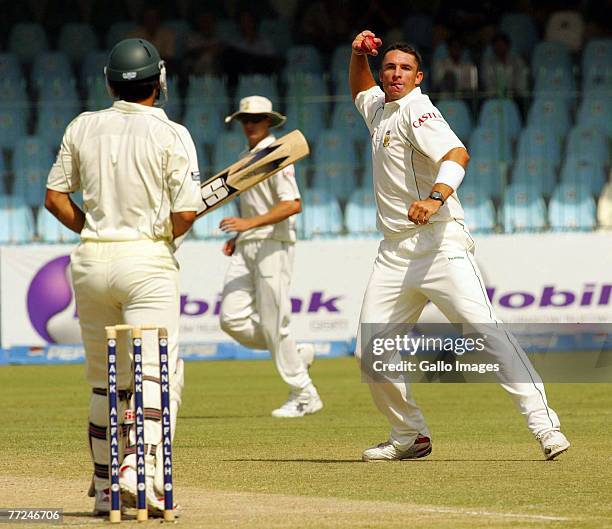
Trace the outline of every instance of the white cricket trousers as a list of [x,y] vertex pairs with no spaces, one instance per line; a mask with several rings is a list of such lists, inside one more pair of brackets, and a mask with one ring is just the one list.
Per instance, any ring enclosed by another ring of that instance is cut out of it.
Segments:
[[245,347],[270,350],[277,369],[284,382],[289,385],[292,391],[301,391],[312,383],[306,367],[298,355],[295,342],[290,336],[290,322],[291,306],[289,290],[292,273],[294,254],[294,244],[268,239],[262,240],[249,240],[238,243],[225,277],[222,299],[220,322],[222,329]]
[[[458,221],[430,223],[418,228],[406,238],[397,240],[385,239],[381,241],[370,279],[363,300],[355,355],[361,363],[361,323],[416,323],[427,302],[431,300],[452,323],[485,324],[490,348],[487,352],[504,364],[512,366],[507,381],[502,380],[502,385],[526,419],[529,430],[535,435],[550,429],[559,428],[559,420],[555,412],[548,406],[542,381],[518,343],[496,317],[490,304],[480,272],[473,256],[474,242],[466,228]],[[410,384],[406,382],[373,382],[369,385],[374,402],[391,424],[391,442],[400,447],[410,446],[419,434],[430,436],[423,414],[411,396]]]
[[[105,327],[118,324],[143,325],[148,324],[166,327],[168,332],[169,373],[175,373],[178,359],[179,299],[179,266],[168,244],[162,241],[141,240],[125,242],[81,242],[71,255],[71,269],[80,327],[86,354],[86,377],[93,390],[90,405],[90,443],[95,472],[94,482],[97,490],[107,487],[108,450],[106,445],[107,409],[106,396],[99,390],[107,388],[106,342]],[[157,336],[154,331],[143,331],[142,348],[144,380],[143,388],[145,412],[145,441],[149,458],[161,441],[160,411],[159,360]],[[120,332],[117,341],[118,389],[130,391],[133,379],[131,368],[131,344],[129,332]],[[171,388],[171,399],[180,403],[180,388],[177,396]],[[122,398],[120,405],[121,413],[130,404]],[[130,453],[129,445],[133,446],[133,439],[126,439],[126,453]],[[176,424],[177,403],[173,408],[173,425]],[[128,430],[124,427],[124,438]],[[123,425],[123,415],[119,420]]]

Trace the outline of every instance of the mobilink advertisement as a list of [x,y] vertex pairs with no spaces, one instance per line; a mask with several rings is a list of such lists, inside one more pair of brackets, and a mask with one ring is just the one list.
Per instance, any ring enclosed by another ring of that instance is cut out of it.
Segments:
[[[490,299],[499,317],[507,322],[532,323],[612,322],[612,234],[602,233],[487,236],[477,238],[476,257],[482,269]],[[362,297],[379,244],[376,240],[345,240],[302,241],[297,244],[292,290],[292,327],[296,339],[321,342],[320,354],[348,353],[356,331]],[[70,282],[70,246],[31,245],[0,248],[1,340],[3,349],[27,348],[31,351],[53,344],[51,349],[66,354],[60,345],[80,342],[75,302]],[[203,242],[187,241],[177,253],[181,266],[181,342],[188,356],[190,350],[216,357],[223,356],[223,347],[235,347],[218,326],[221,287],[229,259],[221,254],[221,242]],[[438,312],[429,305],[423,315],[424,321],[445,321]]]

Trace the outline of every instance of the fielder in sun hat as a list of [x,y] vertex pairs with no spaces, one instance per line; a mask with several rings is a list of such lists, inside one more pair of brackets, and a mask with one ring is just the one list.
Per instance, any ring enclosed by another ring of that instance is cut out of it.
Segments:
[[241,117],[245,115],[266,115],[271,120],[270,128],[274,128],[283,125],[287,118],[283,115],[273,110],[271,101],[267,98],[257,95],[246,97],[240,100],[239,110],[225,118],[225,122],[228,123],[233,120],[236,119],[240,120]]

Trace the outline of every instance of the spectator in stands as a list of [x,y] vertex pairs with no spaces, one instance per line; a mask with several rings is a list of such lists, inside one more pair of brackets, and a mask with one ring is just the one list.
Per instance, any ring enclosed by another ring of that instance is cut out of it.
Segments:
[[222,50],[222,42],[216,35],[216,25],[217,21],[215,15],[208,10],[197,15],[195,19],[195,24],[196,30],[191,33],[187,39],[186,52],[183,63],[183,70],[189,75],[215,74],[219,72],[219,57]]
[[172,66],[173,61],[176,57],[176,36],[174,30],[163,25],[160,8],[155,5],[147,5],[142,12],[142,24],[129,33],[126,38],[143,38],[153,44],[157,49],[166,62]]
[[460,38],[456,36],[452,36],[447,42],[448,50],[448,55],[445,57],[436,61],[433,65],[433,87],[434,91],[447,92],[458,96],[465,95],[476,90],[477,86],[477,70],[474,64],[465,58],[465,49]]
[[481,74],[485,91],[491,95],[503,97],[510,96],[515,96],[523,97],[527,94],[528,86],[528,70],[522,58],[516,53],[512,51],[509,37],[503,33],[497,33],[493,38],[491,44],[493,53],[490,57],[486,57],[483,61]]

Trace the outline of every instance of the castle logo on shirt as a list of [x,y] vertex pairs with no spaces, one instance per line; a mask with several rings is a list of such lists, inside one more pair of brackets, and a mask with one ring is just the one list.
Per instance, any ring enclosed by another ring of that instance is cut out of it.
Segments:
[[200,181],[200,172],[198,171],[192,171],[191,173],[191,177],[193,181],[201,182]]
[[428,119],[443,119],[442,115],[438,113],[434,112],[430,112],[432,113],[425,113],[418,118],[419,119],[414,121],[413,120],[412,125],[414,128],[418,128],[422,126]]
[[390,142],[390,135],[391,131],[389,130],[387,130],[383,139],[383,147],[387,148]]

